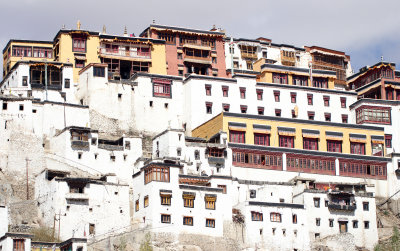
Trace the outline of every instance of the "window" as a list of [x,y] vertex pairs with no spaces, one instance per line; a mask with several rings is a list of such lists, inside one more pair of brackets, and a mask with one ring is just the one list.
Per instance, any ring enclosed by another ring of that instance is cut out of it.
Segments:
[[241,105],[240,107],[241,113],[247,113],[247,106],[245,105]]
[[281,214],[279,213],[270,213],[270,221],[273,222],[281,222]]
[[73,52],[85,52],[86,50],[86,39],[82,38],[73,38]]
[[161,223],[171,223],[171,215],[167,214],[161,214]]
[[195,160],[200,160],[200,154],[199,150],[195,150],[194,154]]
[[217,58],[216,57],[212,57],[212,63],[216,64],[217,62]]
[[183,54],[178,52],[177,55],[177,59],[182,59],[183,58]]
[[297,95],[297,93],[293,92],[290,93],[291,97],[291,103],[296,103]]
[[24,105],[22,104],[19,105],[19,110],[22,111],[24,110]]
[[318,150],[318,138],[303,138],[303,149],[310,150]]
[[223,111],[228,112],[229,112],[230,106],[229,104],[223,104],[222,103]]
[[364,221],[364,227],[365,229],[369,229],[369,221]]
[[28,77],[27,76],[23,76],[22,81],[22,86],[27,86],[28,84]]
[[164,32],[159,32],[158,34],[158,38],[166,41],[167,44],[176,44],[175,39],[175,35],[170,33]]
[[93,67],[93,76],[96,77],[105,77],[105,68],[103,67]]
[[167,206],[171,205],[171,200],[172,194],[160,194],[161,201],[161,205],[169,205]]
[[331,140],[327,140],[327,151],[330,152],[342,152],[342,141]]
[[257,96],[257,100],[263,100],[263,90],[259,89],[256,90]]
[[274,91],[274,98],[275,102],[280,102],[280,91]]
[[211,96],[211,85],[205,85],[205,88],[206,96]]
[[144,199],[144,208],[148,207],[149,203],[149,196],[145,196]]
[[365,155],[365,143],[353,142],[351,142],[350,145],[351,154],[356,154]]
[[145,184],[146,184],[152,181],[169,182],[170,177],[169,176],[169,167],[163,167],[155,166],[151,165],[145,169]]
[[313,105],[313,94],[307,94],[307,99],[308,105]]
[[260,145],[269,146],[270,144],[270,136],[269,134],[255,133],[254,134],[254,144],[256,145]]
[[207,155],[207,152],[210,157],[217,157],[219,158],[224,157],[224,149],[213,147],[209,147],[208,149],[207,147],[206,153]]
[[222,86],[222,89],[223,97],[228,97],[229,87],[227,86]]
[[313,198],[314,203],[314,207],[319,208],[320,206],[320,198]]
[[293,85],[302,86],[308,86],[308,77],[306,76],[298,76],[294,75],[292,76],[293,82],[292,80]]
[[152,80],[153,84],[153,96],[166,97],[171,97],[171,82],[170,80],[158,79],[154,79]]
[[212,102],[206,102],[206,113],[208,114],[212,114]]
[[13,251],[25,251],[25,240],[23,239],[13,239]]
[[284,84],[288,84],[288,76],[287,74],[277,73],[273,73],[273,83]]
[[329,219],[329,227],[334,227],[334,220],[333,219]]
[[329,107],[330,105],[330,97],[328,96],[323,96],[324,104],[325,107]]
[[316,226],[320,226],[320,218],[316,218]]
[[194,201],[195,197],[192,195],[184,194],[183,197],[184,203],[184,207],[193,208],[194,208]]
[[230,130],[229,133],[230,138],[230,142],[235,143],[245,143],[245,132],[241,131],[236,131]]
[[313,87],[322,88],[327,88],[328,86],[328,82],[327,78],[323,78],[315,77],[313,79]]
[[353,222],[353,228],[358,228],[358,222],[359,221],[355,220]]
[[347,222],[339,221],[339,227],[340,233],[344,233],[348,232],[347,226]]
[[84,68],[85,66],[85,60],[83,60],[75,59],[75,67],[78,68]]
[[11,54],[15,57],[32,57],[32,48],[30,47],[17,46],[13,46],[13,54]]
[[215,228],[215,219],[206,219],[206,227]]
[[314,120],[315,116],[315,112],[311,111],[308,111],[308,119],[310,120]]
[[362,106],[356,109],[356,124],[367,123],[390,124],[391,124],[391,109],[386,107],[378,107],[366,106]]
[[346,114],[342,114],[342,123],[348,123],[348,115]]
[[65,79],[64,82],[64,87],[66,88],[70,88],[70,79]]
[[258,112],[258,115],[264,115],[264,107],[259,107],[257,108]]
[[178,74],[179,76],[183,76],[183,70],[178,70]]
[[72,193],[78,193],[82,194],[84,193],[84,189],[86,185],[85,183],[68,183],[69,188],[69,192]]
[[244,87],[240,87],[240,97],[241,99],[245,99],[246,97],[246,88]]
[[386,148],[391,148],[392,146],[392,135],[386,134],[385,137],[385,142]]
[[136,200],[135,205],[135,211],[139,211],[139,200]]
[[331,120],[331,113],[326,113],[324,114],[325,118],[325,121],[330,122]]
[[256,193],[257,195],[256,190],[252,189],[248,192],[250,192],[250,198],[256,198]]
[[292,109],[292,118],[297,118],[297,114],[295,109]]
[[222,188],[223,190],[223,194],[226,194],[227,193],[227,189],[226,185],[217,185],[218,188]]
[[206,194],[205,199],[205,207],[206,209],[215,210],[216,196],[207,196]]
[[7,110],[8,106],[9,105],[5,102],[3,102],[2,106],[2,110]]
[[341,104],[341,108],[346,108],[346,97],[341,97],[340,100]]
[[280,117],[281,115],[281,109],[275,109],[275,116]]
[[183,225],[193,226],[193,217],[184,216],[183,219]]
[[263,213],[252,211],[251,213],[252,221],[263,221]]
[[279,146],[281,147],[294,148],[294,136],[286,136],[280,135],[279,138]]
[[363,211],[369,211],[369,202],[363,202]]
[[297,224],[297,214],[293,214],[292,217],[292,222],[293,224]]

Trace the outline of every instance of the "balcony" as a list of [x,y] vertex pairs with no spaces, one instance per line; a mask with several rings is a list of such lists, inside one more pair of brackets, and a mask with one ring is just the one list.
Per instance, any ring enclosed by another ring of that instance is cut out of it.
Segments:
[[83,193],[67,193],[65,196],[66,200],[84,201],[85,201],[89,200],[89,196],[87,194]]
[[196,63],[201,64],[211,65],[211,58],[209,57],[203,57],[189,56],[185,55],[184,60],[184,62]]
[[244,58],[257,59],[258,58],[256,53],[250,53],[242,52],[241,55],[242,58]]
[[211,50],[213,49],[210,46],[206,44],[202,44],[195,41],[190,41],[192,42],[186,41],[182,46],[182,47],[187,48],[202,50],[212,51]]
[[208,160],[209,164],[219,164],[223,166],[224,166],[225,162],[225,161],[224,157],[208,157]]
[[100,47],[100,56],[110,57],[114,57],[127,60],[128,59],[141,59],[145,61],[150,61],[151,59],[151,52],[140,52],[136,51],[116,50],[111,49],[102,47],[101,49]]
[[350,205],[340,204],[329,202],[328,204],[328,208],[330,209],[337,210],[352,211],[356,210],[356,205],[354,204],[355,205]]
[[120,145],[103,144],[101,144],[99,143],[98,146],[98,148],[107,150],[112,151],[123,151],[124,149],[124,147]]
[[89,142],[87,141],[75,140],[71,140],[71,146],[75,148],[84,149],[88,149],[89,147]]

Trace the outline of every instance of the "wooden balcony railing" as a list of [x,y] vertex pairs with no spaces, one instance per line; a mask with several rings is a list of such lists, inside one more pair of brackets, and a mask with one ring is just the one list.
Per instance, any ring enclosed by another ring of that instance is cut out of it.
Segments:
[[132,58],[138,58],[151,59],[151,53],[149,52],[132,51],[118,50],[114,50],[105,48],[101,48],[100,50],[100,54],[103,55],[114,56]]

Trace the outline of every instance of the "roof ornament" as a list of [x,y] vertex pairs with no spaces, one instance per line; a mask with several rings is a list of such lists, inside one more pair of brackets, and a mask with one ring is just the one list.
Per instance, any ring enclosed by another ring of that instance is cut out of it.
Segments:
[[105,34],[106,34],[106,27],[107,26],[103,25],[102,33]]
[[155,19],[154,20],[153,18],[152,23],[155,24]]
[[125,25],[124,32],[124,36],[128,36],[127,29],[127,27]]
[[63,31],[65,28],[65,24],[63,24],[62,27]]
[[382,54],[381,56],[381,62],[385,61],[384,60],[384,58]]
[[79,31],[81,27],[81,23],[80,20],[78,20],[77,24],[77,28]]

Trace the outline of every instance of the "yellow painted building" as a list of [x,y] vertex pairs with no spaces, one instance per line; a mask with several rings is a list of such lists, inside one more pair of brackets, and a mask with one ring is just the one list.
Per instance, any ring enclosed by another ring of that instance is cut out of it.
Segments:
[[307,86],[312,87],[316,87],[328,89],[334,89],[336,75],[336,71],[315,70],[315,68],[312,72],[312,76],[313,80],[311,83],[310,71],[306,68],[300,68],[292,66],[279,65],[267,63],[265,58],[262,58],[253,63],[253,70],[261,73],[257,78],[257,82],[276,83],[291,85]]
[[104,63],[108,65],[110,78],[117,79],[128,79],[135,72],[143,72],[166,75],[167,71],[165,45],[165,41],[157,39],[125,36],[117,36],[102,34],[95,32],[77,29],[78,30],[68,30],[62,29],[56,35],[53,41],[37,41],[11,40],[3,50],[3,77],[8,73],[15,63],[21,60],[36,60],[41,59],[49,61],[54,61],[73,64],[74,82],[77,83],[79,78],[79,72],[82,68],[91,63]]
[[31,60],[38,61],[44,60],[49,61],[53,61],[53,41],[44,41],[22,40],[13,40],[15,39],[9,41],[3,50],[3,79],[11,69],[18,61],[23,60],[27,61]]
[[141,38],[125,36],[117,36],[102,34],[95,32],[79,30],[60,30],[54,40],[54,48],[55,60],[63,62],[69,62],[74,64],[74,82],[78,82],[79,72],[85,66],[92,63],[104,63],[108,65],[109,77],[115,79],[127,79],[135,72],[146,72],[160,74],[166,74],[165,47],[165,41],[145,38]]
[[274,117],[255,115],[228,113],[222,113],[212,119],[196,128],[192,132],[192,136],[210,139],[213,136],[221,131],[228,133],[228,142],[233,142],[232,132],[244,132],[244,143],[252,145],[256,144],[255,139],[255,134],[264,134],[268,135],[269,141],[266,145],[272,147],[280,147],[280,136],[289,136],[293,137],[293,148],[298,149],[305,149],[304,143],[304,139],[316,139],[318,144],[315,150],[328,152],[328,141],[332,141],[341,142],[340,152],[346,154],[351,154],[351,143],[357,144],[359,143],[364,144],[364,151],[365,155],[374,155],[372,146],[374,143],[375,149],[379,145],[383,155],[385,155],[384,138],[384,130],[380,127],[366,126],[317,121],[313,121],[278,117]]

